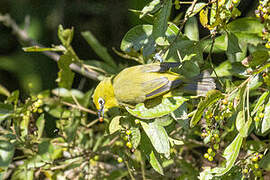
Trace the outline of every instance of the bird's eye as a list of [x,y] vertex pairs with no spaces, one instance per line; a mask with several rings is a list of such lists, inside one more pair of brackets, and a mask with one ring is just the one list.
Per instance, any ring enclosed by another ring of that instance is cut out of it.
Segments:
[[99,97],[98,102],[100,105],[104,105],[105,103],[104,99],[100,98]]

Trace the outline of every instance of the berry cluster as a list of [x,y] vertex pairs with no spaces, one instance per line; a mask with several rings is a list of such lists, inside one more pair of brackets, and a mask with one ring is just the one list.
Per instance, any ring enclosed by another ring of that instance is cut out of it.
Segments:
[[255,11],[255,13],[256,17],[260,18],[261,22],[262,23],[264,24],[264,28],[262,32],[263,36],[263,39],[267,40],[266,44],[265,45],[266,48],[270,48],[270,36],[269,31],[270,33],[270,0],[260,0],[259,3],[259,5]]
[[262,171],[259,166],[258,162],[263,158],[263,154],[257,153],[252,154],[249,158],[245,159],[245,164],[243,170],[242,169],[243,178],[250,178],[251,172],[252,172],[255,177],[256,175],[256,177],[261,179],[262,177]]

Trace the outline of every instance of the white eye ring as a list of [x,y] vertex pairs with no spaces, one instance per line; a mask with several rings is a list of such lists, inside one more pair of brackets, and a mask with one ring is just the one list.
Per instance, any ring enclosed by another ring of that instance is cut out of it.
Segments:
[[99,97],[98,102],[100,105],[104,105],[105,103],[104,99],[100,98]]

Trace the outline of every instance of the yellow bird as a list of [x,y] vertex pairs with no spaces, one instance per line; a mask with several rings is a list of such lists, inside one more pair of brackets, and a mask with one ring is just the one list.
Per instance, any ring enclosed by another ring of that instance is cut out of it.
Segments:
[[133,106],[137,104],[153,98],[167,94],[170,90],[178,88],[182,92],[195,94],[200,95],[206,94],[205,93],[210,90],[215,89],[214,79],[210,77],[210,74],[206,71],[194,78],[190,79],[185,78],[179,74],[170,71],[170,68],[179,67],[180,63],[168,62],[166,63],[155,63],[135,66],[127,68],[121,71],[118,75],[106,78],[99,83],[94,92],[93,96],[93,100],[95,105],[98,110],[98,114],[100,118],[104,115],[104,112],[113,107],[124,106]]

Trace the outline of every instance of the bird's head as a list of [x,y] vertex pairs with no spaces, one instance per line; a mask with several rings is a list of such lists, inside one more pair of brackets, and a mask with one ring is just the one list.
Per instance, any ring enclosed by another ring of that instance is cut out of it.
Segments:
[[98,114],[100,121],[103,117],[105,112],[109,109],[113,107],[118,106],[118,103],[115,97],[112,82],[112,78],[105,78],[100,82],[96,88],[92,97],[93,97],[93,101],[98,111]]

